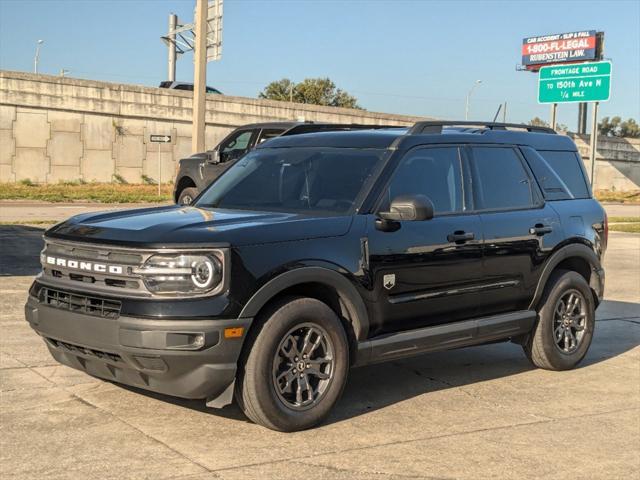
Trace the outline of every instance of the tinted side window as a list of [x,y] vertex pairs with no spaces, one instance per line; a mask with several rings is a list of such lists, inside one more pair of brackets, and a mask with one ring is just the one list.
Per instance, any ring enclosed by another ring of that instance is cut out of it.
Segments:
[[388,209],[390,202],[398,196],[410,194],[423,194],[430,198],[434,205],[436,214],[440,213],[459,212],[463,210],[463,196],[461,166],[461,158],[458,148],[454,147],[444,148],[424,148],[410,151],[404,156],[395,172],[384,203],[382,209]]
[[260,132],[260,137],[257,143],[259,144],[269,139],[280,136],[285,131],[282,129],[262,129],[261,134]]
[[580,164],[581,160],[575,152],[547,151],[541,151],[539,152],[548,163],[567,186],[572,194],[576,198],[589,198],[589,192],[585,178]]
[[221,161],[223,162],[240,158],[249,148],[251,138],[255,130],[245,130],[236,133],[222,144],[220,147],[220,151]]
[[533,205],[531,185],[526,171],[515,151],[511,148],[472,147],[472,162],[474,198],[476,209],[491,209],[524,208]]
[[544,193],[545,199],[550,200],[566,200],[574,198],[567,185],[563,182],[555,171],[539,153],[539,152],[530,147],[521,147],[521,151],[525,157],[526,161],[533,172]]

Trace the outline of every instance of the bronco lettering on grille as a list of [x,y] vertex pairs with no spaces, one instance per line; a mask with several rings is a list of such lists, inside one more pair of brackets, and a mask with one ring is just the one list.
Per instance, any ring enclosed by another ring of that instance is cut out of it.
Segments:
[[55,257],[51,256],[46,256],[46,263],[50,265],[59,266],[67,268],[100,273],[119,274],[124,274],[124,267],[119,265],[113,265],[75,260]]

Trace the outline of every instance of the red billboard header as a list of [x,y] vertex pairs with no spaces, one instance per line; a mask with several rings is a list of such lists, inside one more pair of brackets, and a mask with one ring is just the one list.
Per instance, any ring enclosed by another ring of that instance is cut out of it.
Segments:
[[594,29],[589,31],[580,31],[533,37],[523,39],[521,54],[522,54],[522,63],[528,70],[538,70],[540,66],[552,64],[588,61],[597,59],[600,52],[599,43],[600,37]]

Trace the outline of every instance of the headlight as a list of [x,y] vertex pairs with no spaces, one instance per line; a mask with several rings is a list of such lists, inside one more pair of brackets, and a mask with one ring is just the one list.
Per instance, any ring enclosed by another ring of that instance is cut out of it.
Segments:
[[224,258],[221,252],[206,254],[160,254],[154,255],[147,260],[142,268],[136,269],[135,272],[141,275],[146,286],[149,291],[156,294],[190,294],[195,295],[209,293],[222,287],[223,280]]

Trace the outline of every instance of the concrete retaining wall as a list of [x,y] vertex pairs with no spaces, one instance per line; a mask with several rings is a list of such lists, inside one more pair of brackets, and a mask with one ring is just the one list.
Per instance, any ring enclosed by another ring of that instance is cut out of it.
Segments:
[[[596,188],[620,191],[640,190],[640,139],[626,139],[600,136],[597,143],[596,154]],[[571,134],[584,161],[587,172],[591,175],[591,163],[589,159],[590,145],[590,135],[583,135]]]
[[[40,183],[78,180],[111,182],[114,174],[122,176],[129,183],[140,183],[143,175],[157,180],[161,169],[163,182],[172,180],[177,160],[191,154],[191,128],[192,94],[188,92],[122,84],[82,80],[0,70],[0,182],[13,182],[25,179]],[[341,123],[360,123],[406,125],[420,119],[415,117],[369,112],[358,110],[216,95],[207,97],[206,128],[206,148],[211,149],[232,129],[247,123],[297,119]],[[171,135],[173,143],[160,145],[150,143],[149,135]]]
[[[25,179],[40,183],[78,180],[111,182],[115,173],[131,183],[141,183],[143,175],[155,180],[161,176],[163,182],[172,181],[177,160],[191,154],[191,124],[192,94],[187,92],[131,85],[83,80],[0,70],[0,182],[14,182]],[[407,125],[421,119],[416,117],[370,112],[348,109],[216,95],[207,97],[206,128],[206,148],[211,149],[232,129],[247,123],[297,119],[342,123],[359,123]],[[625,191],[640,189],[640,139],[614,139],[601,137],[597,150],[596,188]],[[573,135],[590,173],[588,136]],[[171,135],[173,143],[160,145],[150,143],[149,135]]]

